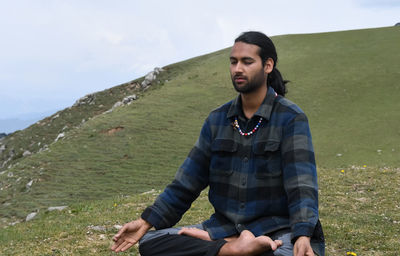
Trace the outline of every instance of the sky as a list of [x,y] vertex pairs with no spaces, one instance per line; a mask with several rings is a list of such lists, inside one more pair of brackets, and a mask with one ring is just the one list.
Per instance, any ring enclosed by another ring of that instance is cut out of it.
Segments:
[[38,119],[70,106],[78,99],[87,94],[103,90],[145,75],[156,67],[160,67],[231,46],[234,39],[243,31],[254,30],[262,31],[270,36],[288,34],[312,33],[392,26],[400,21],[400,0],[339,0],[331,1],[309,0],[262,0],[258,1],[214,0],[191,1],[177,0],[161,1],[147,0],[0,0],[0,132],[11,132],[12,128],[8,128],[7,124],[11,119],[30,120]]

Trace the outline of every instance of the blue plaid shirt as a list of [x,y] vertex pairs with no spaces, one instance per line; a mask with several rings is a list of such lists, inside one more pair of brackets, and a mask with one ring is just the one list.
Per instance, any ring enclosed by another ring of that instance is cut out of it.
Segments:
[[[267,234],[283,228],[291,228],[293,238],[304,235],[311,237],[318,220],[318,191],[315,161],[307,117],[300,108],[285,98],[276,95],[274,90],[270,86],[265,99],[253,117],[249,121],[245,118],[242,109],[240,96],[211,112],[203,126],[198,140],[177,173],[172,183],[159,195],[154,204],[143,212],[142,217],[158,229],[170,227],[176,224],[198,196],[202,190],[209,186],[209,199],[216,212],[202,224],[212,239],[219,239],[237,234],[244,230],[249,230],[256,236]],[[258,130],[250,136],[242,136],[233,125],[234,117],[238,117],[239,124],[244,133],[252,130],[262,116],[263,120]]]

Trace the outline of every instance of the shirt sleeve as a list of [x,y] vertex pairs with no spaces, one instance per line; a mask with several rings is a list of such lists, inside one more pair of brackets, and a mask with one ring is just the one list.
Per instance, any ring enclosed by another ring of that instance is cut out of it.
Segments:
[[166,188],[157,198],[152,206],[147,207],[140,217],[152,224],[157,229],[167,228],[173,226],[180,220],[182,216],[190,207],[192,203],[199,195],[202,190],[208,186],[210,151],[211,131],[208,119],[204,123],[200,135],[196,143],[183,163],[178,170],[173,181]]
[[300,236],[306,236],[311,237],[318,219],[318,191],[317,176],[314,152],[312,144],[311,135],[307,118],[304,113],[297,113],[283,129],[283,137],[281,149],[282,155],[284,186],[288,199],[288,205],[291,229],[292,233],[292,241],[294,241]]

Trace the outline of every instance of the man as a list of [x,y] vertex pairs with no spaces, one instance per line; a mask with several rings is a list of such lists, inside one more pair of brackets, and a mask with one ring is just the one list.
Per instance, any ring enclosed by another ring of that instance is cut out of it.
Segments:
[[[324,255],[324,240],[318,214],[318,194],[316,168],[310,132],[306,116],[297,106],[283,97],[286,92],[286,84],[276,66],[278,60],[275,47],[267,36],[258,32],[245,32],[236,39],[230,54],[230,70],[233,86],[240,93],[236,99],[212,111],[203,126],[198,140],[176,175],[174,180],[156,200],[154,204],[146,209],[138,220],[125,224],[115,236],[112,250],[117,252],[126,250],[140,240],[140,251],[142,255],[291,255],[299,256]],[[169,228],[177,223],[203,189],[209,186],[209,199],[216,212],[208,219],[195,227]],[[158,230],[146,232],[153,226]]]

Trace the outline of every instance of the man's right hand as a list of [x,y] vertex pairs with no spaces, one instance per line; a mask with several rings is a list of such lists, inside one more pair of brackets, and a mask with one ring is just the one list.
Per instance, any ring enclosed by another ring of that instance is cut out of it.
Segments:
[[151,224],[141,218],[139,219],[125,224],[113,238],[114,244],[110,249],[116,252],[122,252],[128,249],[138,242],[144,235],[152,226]]

